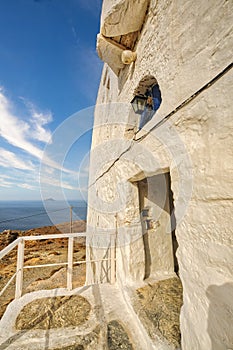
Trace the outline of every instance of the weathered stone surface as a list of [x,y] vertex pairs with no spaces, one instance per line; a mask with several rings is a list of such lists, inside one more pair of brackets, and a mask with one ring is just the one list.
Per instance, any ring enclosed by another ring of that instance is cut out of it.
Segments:
[[145,0],[137,1],[139,0],[105,0],[103,3],[103,7],[101,19],[101,34],[108,37],[112,37],[129,33],[137,31],[141,29],[149,1]]
[[179,348],[181,344],[180,327],[180,323],[179,319],[180,311],[183,302],[182,293],[182,284],[178,277],[169,279],[150,284],[137,290],[140,305],[143,306],[143,313],[139,308],[135,306],[142,321],[147,328],[149,333],[153,334],[153,333],[161,335],[165,338],[167,342],[177,348]]
[[136,53],[132,52],[129,56],[129,49],[133,49],[135,43],[139,34],[139,30],[141,29],[148,5],[149,0],[138,1],[132,0],[125,0],[117,1],[104,1],[102,12],[100,33],[97,37],[97,51],[100,58],[111,67],[114,73],[118,76],[121,70],[124,66],[124,64],[130,64],[136,60]]
[[[26,292],[32,292],[32,291],[49,289],[60,288],[65,287],[67,283],[67,268],[58,268],[57,270],[55,269],[51,272],[51,276],[47,278],[39,278],[28,285],[26,289]],[[81,265],[73,267],[73,273],[72,284],[73,288],[77,288],[77,287],[85,285],[85,272],[86,274],[85,264],[81,264]],[[82,256],[83,258],[83,253]]]
[[32,302],[25,306],[18,316],[16,322],[16,328],[21,330],[36,329],[46,329],[59,328],[74,327],[79,325],[87,321],[91,308],[90,304],[84,297],[77,295],[72,295],[74,296],[62,297],[46,298],[38,299]]
[[109,350],[116,350],[120,349],[127,350],[133,350],[133,348],[128,336],[127,333],[124,328],[117,320],[112,320],[114,321],[109,322],[107,326],[107,330],[108,346]]
[[139,32],[137,31],[135,32],[129,33],[124,35],[114,36],[116,37],[111,37],[112,40],[122,45],[127,49],[129,49],[133,50],[135,46],[135,44],[138,38],[139,34]]
[[130,64],[136,60],[136,53],[131,51],[132,50],[125,50],[122,52],[122,56],[121,58],[123,63],[126,64]]
[[73,345],[69,346],[60,348],[52,349],[55,350],[84,350],[84,346],[82,345]]
[[[151,0],[147,16],[137,43],[137,59],[134,64],[121,69],[118,77],[111,73],[111,69],[105,66],[96,104],[106,103],[105,110],[96,108],[95,123],[98,127],[93,131],[93,153],[96,157],[91,159],[91,179],[95,189],[90,189],[90,196],[94,196],[93,203],[103,203],[104,210],[94,204],[88,211],[88,229],[93,232],[109,231],[126,238],[123,245],[118,246],[116,267],[118,281],[124,285],[133,281],[141,281],[144,277],[146,250],[152,254],[152,266],[156,267],[152,248],[161,241],[155,237],[147,249],[142,238],[139,198],[137,181],[163,173],[170,173],[171,182],[177,225],[175,232],[179,246],[177,252],[179,272],[184,289],[184,304],[181,311],[181,321],[182,349],[186,350],[219,349],[231,348],[233,341],[230,327],[232,316],[232,302],[230,298],[233,278],[231,266],[233,259],[231,217],[233,193],[232,194],[233,154],[232,96],[230,92],[233,82],[232,69],[227,71],[220,79],[209,85],[166,121],[157,125],[162,119],[203,87],[227,67],[232,60],[233,34],[232,28],[233,18],[232,2],[220,0],[205,2],[161,1]],[[119,124],[117,124],[116,103],[129,105],[140,84],[150,75],[158,82],[162,95],[162,104],[150,122],[134,136],[134,131],[138,126],[139,119],[128,111],[128,115],[118,112]],[[105,0],[103,17],[118,1]],[[157,266],[166,264],[167,248],[160,256]],[[98,271],[88,270],[88,278],[98,279]],[[132,135],[130,147],[126,148],[126,135]],[[106,153],[101,151],[97,160],[96,146],[102,146]],[[218,301],[222,305],[217,308],[218,317],[214,317],[214,310]],[[93,246],[92,257],[97,253]],[[161,210],[160,221],[165,214]],[[164,245],[159,248],[163,252]]]
[[124,68],[124,64],[121,59],[123,51],[125,50],[125,47],[117,43],[113,42],[113,40],[107,38],[100,34],[98,34],[97,39],[97,51],[100,58],[102,60],[108,64],[117,76],[118,74],[119,76],[120,69]]

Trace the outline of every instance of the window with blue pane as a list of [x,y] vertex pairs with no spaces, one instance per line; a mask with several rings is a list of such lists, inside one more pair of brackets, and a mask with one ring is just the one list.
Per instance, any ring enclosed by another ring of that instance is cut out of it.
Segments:
[[131,101],[135,113],[140,114],[140,118],[139,129],[142,129],[145,124],[150,121],[160,106],[162,100],[159,86],[157,83],[152,86],[146,90],[146,91],[143,95],[139,95],[135,96],[132,102]]

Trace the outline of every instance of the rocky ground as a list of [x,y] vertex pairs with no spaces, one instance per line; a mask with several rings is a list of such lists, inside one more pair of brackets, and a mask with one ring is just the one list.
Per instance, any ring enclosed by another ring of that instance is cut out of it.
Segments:
[[120,349],[125,350],[133,350],[133,347],[128,336],[127,332],[121,324],[116,320],[113,320],[107,324],[107,341],[109,350],[116,350]]
[[[87,320],[91,309],[91,306],[87,299],[79,295],[72,295],[70,296],[62,296],[50,298],[43,298],[35,300],[25,306],[18,316],[16,320],[16,329],[20,330],[37,329],[43,329],[60,328],[73,327],[78,326],[83,323]],[[43,305],[43,310],[41,313],[41,305]]]
[[[148,282],[146,286],[138,289],[135,293],[135,300],[134,309],[148,333],[152,339],[160,338],[174,349],[180,349],[180,339],[179,318],[182,301],[182,286],[179,277],[175,277],[155,282]],[[90,313],[96,309],[100,313],[100,306],[90,303],[86,298],[78,295],[52,297],[35,300],[26,305],[18,315],[15,324],[16,329],[19,334],[36,330],[65,329],[85,326],[90,317]],[[99,346],[100,342],[104,341],[108,349],[113,350],[123,349],[128,350],[134,350],[133,340],[130,335],[130,324],[123,325],[120,319],[114,319],[107,322],[99,321],[89,333],[77,336],[73,344],[69,346],[53,348],[53,350],[75,350],[94,349]],[[35,241],[26,241],[25,246],[25,265],[29,266],[63,262],[67,262],[67,239],[60,238],[51,240]],[[66,266],[52,266],[54,267],[24,269],[23,293],[39,290],[52,289],[58,287],[66,287]],[[69,232],[69,224],[64,224],[59,227],[49,226],[18,233],[0,234],[0,248],[2,249],[18,237],[25,235],[36,235],[57,234],[61,232]],[[17,250],[15,249],[0,261],[0,291],[16,269]],[[14,299],[15,288],[13,282],[0,298],[0,318],[10,301]],[[83,286],[85,282],[85,264],[74,265],[73,287]],[[78,238],[74,245],[74,261],[85,260],[85,238]],[[85,232],[85,221],[75,222],[74,232]]]
[[[63,238],[49,240],[31,241],[25,242],[25,265],[29,266],[65,262],[67,262],[67,248],[68,240]],[[60,266],[56,266],[52,267],[43,267],[24,270],[23,293],[31,292],[36,290],[57,288],[66,286],[66,267]],[[69,222],[55,226],[50,226],[33,229],[23,232],[12,232],[0,234],[0,251],[18,237],[32,235],[60,234],[62,232],[70,232]],[[16,265],[17,249],[15,248],[0,261],[0,291],[3,288],[9,279],[16,271]],[[10,301],[14,299],[15,285],[13,281],[0,298],[0,316],[1,318]],[[85,281],[85,264],[81,264],[74,267],[73,282],[73,288],[84,285]],[[85,261],[85,238],[78,238],[74,243],[74,261]],[[76,221],[73,226],[73,232],[84,232],[86,225],[84,221]]]
[[138,301],[135,304],[135,308],[142,322],[147,329],[149,334],[153,337],[154,334],[164,338],[166,342],[174,347],[174,349],[179,349],[181,341],[179,317],[180,317],[180,311],[183,301],[182,294],[182,285],[180,280],[178,277],[174,277],[153,283],[150,283],[146,286],[137,290]]
[[[19,314],[16,320],[16,329],[20,332],[26,332],[30,330],[34,330],[67,329],[71,327],[83,326],[90,316],[90,313],[93,306],[91,306],[87,299],[79,295],[45,298],[35,300],[25,306]],[[87,334],[76,337],[76,344],[65,347],[56,348],[56,350],[66,349],[67,350],[98,349],[100,338],[106,335],[104,349],[115,350],[121,349],[124,350],[133,350],[133,346],[123,325],[117,320],[111,320],[113,321],[100,323]],[[40,308],[42,304],[44,308]]]

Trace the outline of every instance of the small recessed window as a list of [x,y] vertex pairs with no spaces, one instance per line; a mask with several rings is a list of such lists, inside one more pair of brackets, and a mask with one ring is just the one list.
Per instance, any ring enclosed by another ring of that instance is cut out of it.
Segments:
[[[131,103],[135,113],[140,115],[139,129],[142,129],[145,124],[151,120],[153,116],[159,108],[161,104],[162,99],[161,96],[161,91],[160,91],[158,83],[157,82],[147,88],[146,89],[144,84],[140,90],[140,85],[137,92],[137,93],[134,97]],[[143,92],[140,91],[142,88]]]
[[141,115],[139,127],[139,129],[142,129],[143,126],[152,119],[153,116],[159,108],[162,100],[161,97],[161,93],[158,84],[155,84],[154,86],[150,88],[146,91],[145,96],[147,98],[145,102],[145,107]]
[[144,208],[141,212],[142,217],[149,217],[149,208]]

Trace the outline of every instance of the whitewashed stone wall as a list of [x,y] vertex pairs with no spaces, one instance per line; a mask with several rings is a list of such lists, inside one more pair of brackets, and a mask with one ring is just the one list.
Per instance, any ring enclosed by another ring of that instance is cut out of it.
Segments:
[[[142,280],[145,275],[145,253],[139,206],[139,196],[136,181],[157,174],[170,172],[177,224],[176,233],[179,247],[177,252],[180,276],[184,290],[184,303],[181,314],[182,350],[224,350],[233,348],[233,281],[232,270],[233,254],[232,250],[233,168],[233,138],[232,97],[233,69],[229,70],[221,77],[173,115],[164,123],[146,135],[145,129],[134,135],[138,123],[137,118],[132,112],[130,102],[141,79],[148,74],[154,76],[158,81],[162,95],[162,103],[159,110],[145,128],[148,132],[159,121],[225,69],[232,61],[233,36],[232,32],[233,16],[233,1],[214,0],[206,1],[177,1],[151,0],[146,18],[136,45],[137,60],[129,66],[125,66],[117,77],[106,64],[104,67],[97,101],[92,146],[88,220],[88,232],[98,234],[112,233],[117,235],[116,270],[118,283],[124,284]],[[87,251],[87,255],[92,258],[106,257],[107,237],[103,243],[90,236],[90,247]],[[87,281],[92,282],[108,280],[108,266],[98,266],[94,268],[90,265],[87,271]],[[109,12],[110,0],[105,0],[105,7]],[[164,259],[170,259],[167,249],[164,253]],[[153,243],[150,252],[153,254]]]

